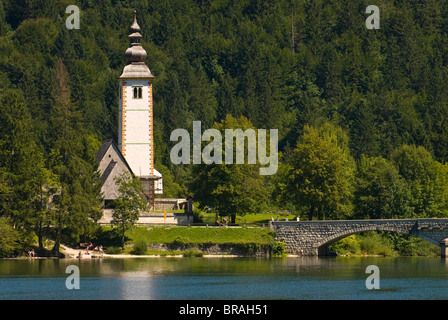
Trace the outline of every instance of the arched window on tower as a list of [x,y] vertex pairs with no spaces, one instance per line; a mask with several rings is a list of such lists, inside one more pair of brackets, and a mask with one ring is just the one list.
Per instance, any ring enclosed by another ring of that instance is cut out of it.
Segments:
[[141,99],[142,97],[142,87],[140,86],[134,86],[133,89],[133,98],[136,99]]

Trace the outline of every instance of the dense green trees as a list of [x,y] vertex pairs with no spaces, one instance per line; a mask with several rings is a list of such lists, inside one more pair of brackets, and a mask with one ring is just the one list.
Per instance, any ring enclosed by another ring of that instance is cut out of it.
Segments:
[[[59,247],[62,237],[63,228],[69,228],[73,237],[77,237],[87,234],[92,231],[92,221],[98,220],[101,216],[100,182],[96,171],[95,155],[100,145],[93,140],[89,140],[85,130],[82,126],[82,117],[76,107],[71,101],[71,94],[68,82],[68,74],[61,59],[57,59],[55,70],[55,77],[56,81],[55,92],[55,101],[50,112],[50,119],[49,124],[52,133],[50,145],[51,149],[50,166],[53,171],[58,177],[60,194],[56,203],[55,218],[52,222],[56,230],[55,244],[52,250],[56,255],[59,251]],[[95,145],[92,149],[88,147],[91,143]]]
[[[225,138],[225,129],[241,129],[243,133],[252,129],[255,134],[252,123],[242,116],[238,118],[234,118],[229,115],[222,121],[215,124],[213,128],[219,131],[223,137],[222,141],[217,141],[217,147],[222,150],[222,163],[218,164],[214,163],[210,164],[195,164],[193,168],[192,177],[192,182],[190,188],[194,193],[196,200],[200,202],[203,207],[207,206],[221,215],[231,217],[231,222],[234,223],[236,215],[242,215],[259,212],[265,208],[268,197],[267,178],[259,174],[260,163],[249,164],[248,155],[250,151],[255,151],[250,145],[249,138],[244,138],[244,141],[236,139],[229,141]],[[244,152],[244,164],[237,164],[236,157],[237,143],[242,143],[241,148]],[[224,162],[227,150],[232,152],[233,163]],[[203,158],[206,149],[209,145],[202,148]],[[233,147],[231,151],[224,145],[229,145]]]
[[411,206],[411,194],[404,178],[399,174],[398,170],[391,162],[381,157],[372,157],[362,156],[359,161],[356,174],[354,198],[355,218],[387,219],[398,218],[398,217],[407,218],[413,217],[414,213]]
[[436,217],[447,216],[447,207],[448,169],[447,165],[443,165],[437,161],[435,161],[430,153],[422,147],[417,147],[413,145],[404,145],[394,150],[391,155],[391,159],[395,164],[400,174],[404,179],[411,193],[411,204],[413,211],[416,216]]
[[[253,176],[253,181],[242,174],[240,180],[257,186],[264,207],[292,210],[318,218],[448,216],[445,163],[448,159],[448,98],[446,69],[448,61],[448,4],[428,0],[387,3],[376,2],[380,9],[381,30],[368,30],[365,26],[365,1],[254,1],[250,0],[170,1],[127,1],[3,0],[0,5],[0,214],[17,227],[43,236],[48,225],[56,225],[76,238],[88,233],[99,212],[99,197],[93,155],[100,142],[117,134],[118,77],[123,67],[133,9],[137,10],[149,67],[154,75],[155,156],[166,179],[166,190],[171,197],[193,195],[205,205],[210,205],[200,188],[190,188],[191,182],[213,170],[236,170],[240,168],[176,165],[170,161],[170,133],[177,128],[191,129],[193,120],[201,121],[204,130],[220,124],[229,115],[236,119],[243,115],[256,129],[278,129],[281,155],[277,173],[258,182],[259,177]],[[237,192],[226,199],[237,206],[227,206],[226,210],[239,213],[259,210]],[[80,29],[67,30],[65,8],[70,4],[78,4],[81,14]],[[48,203],[55,195],[58,202]],[[212,205],[218,210],[221,202]]]

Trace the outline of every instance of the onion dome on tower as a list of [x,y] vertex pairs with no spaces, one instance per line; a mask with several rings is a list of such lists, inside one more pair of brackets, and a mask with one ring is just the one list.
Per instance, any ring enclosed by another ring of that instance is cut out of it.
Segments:
[[138,24],[136,16],[136,12],[134,9],[134,21],[130,29],[131,34],[128,36],[130,39],[130,44],[129,48],[125,51],[125,56],[127,64],[124,68],[122,74],[119,78],[154,78],[149,69],[146,65],[145,61],[147,57],[147,54],[141,44],[142,35],[141,34],[141,29]]

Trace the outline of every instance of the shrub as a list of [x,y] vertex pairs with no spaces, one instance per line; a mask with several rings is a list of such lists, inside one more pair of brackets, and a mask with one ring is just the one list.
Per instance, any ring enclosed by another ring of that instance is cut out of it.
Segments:
[[132,250],[131,253],[137,255],[142,255],[146,253],[148,248],[146,241],[142,240],[138,240],[134,245]]
[[201,257],[203,256],[203,252],[199,251],[195,251],[195,250],[190,249],[188,250],[183,251],[183,256],[186,257]]
[[271,251],[271,256],[278,257],[284,256],[287,254],[286,249],[286,243],[277,241],[276,241],[271,244],[270,252]]
[[105,249],[105,252],[108,254],[118,254],[122,253],[122,248],[120,247],[112,246],[114,247],[109,247]]
[[177,246],[182,246],[189,245],[191,244],[191,240],[188,238],[187,238],[180,236],[178,236],[170,243]]
[[330,250],[342,255],[357,254],[361,253],[360,252],[360,245],[359,241],[355,235],[351,235],[338,241],[334,243],[330,246]]
[[388,244],[386,240],[381,237],[381,235],[375,232],[367,232],[361,239],[360,243],[361,251],[365,254],[386,255],[384,256],[393,255],[393,250]]

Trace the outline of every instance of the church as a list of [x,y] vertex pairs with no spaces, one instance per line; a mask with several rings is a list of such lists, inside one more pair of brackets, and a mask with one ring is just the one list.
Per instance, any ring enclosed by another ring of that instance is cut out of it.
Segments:
[[[152,86],[154,77],[145,62],[147,55],[141,43],[141,29],[137,22],[136,14],[134,10],[134,21],[130,29],[130,47],[125,51],[126,64],[119,78],[118,125],[118,139],[117,143],[111,139],[104,141],[97,154],[98,168],[102,185],[102,191],[104,199],[104,206],[102,223],[110,222],[113,200],[119,197],[118,187],[115,182],[115,178],[126,172],[140,179],[145,191],[145,196],[148,202],[150,210],[171,208],[180,209],[186,205],[186,199],[157,199],[156,196],[163,194],[163,177],[154,167],[153,107]],[[160,205],[155,204],[157,200]],[[151,214],[146,212],[146,216]]]

